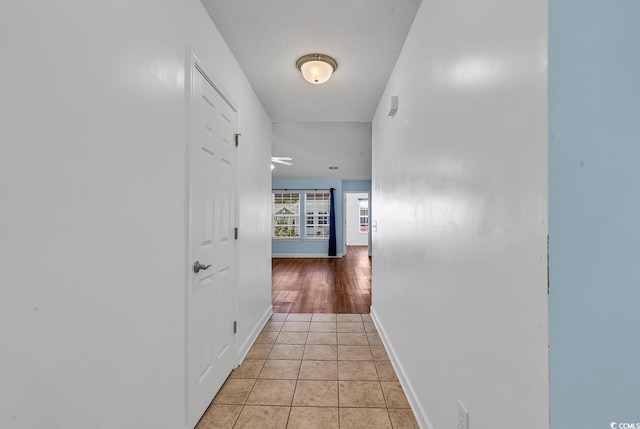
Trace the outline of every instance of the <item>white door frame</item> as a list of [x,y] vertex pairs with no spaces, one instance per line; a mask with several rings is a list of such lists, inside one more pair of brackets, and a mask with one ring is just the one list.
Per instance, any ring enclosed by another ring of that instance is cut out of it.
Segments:
[[[195,73],[201,73],[237,115],[238,105],[234,103],[222,86],[190,47],[186,47],[185,79],[185,144],[186,148],[185,152],[187,168],[185,177],[186,187],[186,229],[187,233],[186,244],[185,278],[184,297],[184,322],[185,326],[184,335],[184,375],[185,397],[185,416],[184,427],[189,429],[190,413],[190,399],[189,354],[190,300],[189,289],[191,285],[193,274],[192,234],[191,221],[191,209],[192,205],[190,187],[190,176],[191,168],[190,145],[191,137],[190,133],[191,103]],[[235,273],[234,301],[233,305],[234,311],[234,320],[238,321],[238,299],[237,290],[238,268],[237,264],[238,259],[236,250],[235,261]],[[238,366],[237,339],[234,335],[232,353],[234,366]],[[238,181],[236,180],[236,206],[234,223],[237,227],[239,216],[238,210],[237,185]],[[236,166],[236,179],[239,173]]]
[[[366,194],[369,201],[369,214],[371,210],[371,204],[370,200],[371,196],[371,192],[366,190],[360,191],[343,191],[342,201],[343,203],[343,226],[342,224],[343,232],[343,255],[346,255],[347,249],[347,232],[346,228],[347,218],[347,207],[346,202],[347,194]],[[369,256],[371,253],[371,218],[369,215],[369,221],[368,244],[368,248]]]

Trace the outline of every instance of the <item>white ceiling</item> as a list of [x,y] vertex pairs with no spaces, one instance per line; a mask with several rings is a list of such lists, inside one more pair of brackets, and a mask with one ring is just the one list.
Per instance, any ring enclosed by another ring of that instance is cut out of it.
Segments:
[[[287,156],[293,158],[293,166],[285,166],[276,163],[271,176],[278,178],[300,178],[313,179],[336,178],[347,180],[371,180],[371,122],[293,122],[285,123],[273,123],[272,132],[272,155],[277,156]],[[330,170],[329,166],[338,167],[338,170]]]
[[[335,121],[348,122],[370,122],[418,8],[421,0],[202,0],[203,4],[235,56],[273,122]],[[338,60],[338,67],[332,78],[324,85],[313,85],[305,82],[295,65],[297,58],[310,53],[324,53]]]

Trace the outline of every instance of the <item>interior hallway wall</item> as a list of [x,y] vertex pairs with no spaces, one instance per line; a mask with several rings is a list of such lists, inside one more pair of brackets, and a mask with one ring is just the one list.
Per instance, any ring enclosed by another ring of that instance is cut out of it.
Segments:
[[612,423],[640,423],[640,374],[638,370],[640,313],[637,306],[640,302],[638,247],[640,241],[639,200],[640,170],[640,82],[637,75],[640,65],[640,3],[633,0],[605,1],[599,0],[550,2],[550,49],[549,58],[550,192],[549,196],[550,236],[550,386],[552,429],[563,429],[568,427],[609,428]]
[[[436,0],[422,3],[373,120],[372,221],[378,225],[373,227],[373,314],[382,330],[424,428],[436,429],[457,427],[457,400],[468,409],[472,428],[507,428],[517,424],[529,428],[548,428],[547,199],[547,2],[496,0]],[[387,116],[391,96],[399,96],[399,109],[394,117]]]
[[185,417],[185,285],[187,277],[187,163],[185,89],[186,46],[192,48],[240,109],[238,118],[242,141],[239,151],[239,216],[241,235],[238,250],[240,291],[238,344],[242,344],[270,306],[270,121],[224,41],[198,0],[84,2],[80,1],[32,2],[5,0],[0,3],[0,117],[0,196],[0,284],[0,427],[8,429],[44,429],[183,428]]

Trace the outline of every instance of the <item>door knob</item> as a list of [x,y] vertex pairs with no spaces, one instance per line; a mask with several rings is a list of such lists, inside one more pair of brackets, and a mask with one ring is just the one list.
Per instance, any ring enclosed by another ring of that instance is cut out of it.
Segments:
[[197,273],[201,270],[206,270],[212,266],[213,265],[204,265],[202,264],[198,261],[196,261],[193,266],[193,270],[196,274]]

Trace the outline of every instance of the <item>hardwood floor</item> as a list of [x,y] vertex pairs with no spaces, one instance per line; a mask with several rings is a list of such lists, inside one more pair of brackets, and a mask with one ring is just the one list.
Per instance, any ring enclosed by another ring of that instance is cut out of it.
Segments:
[[350,313],[369,314],[371,301],[371,261],[368,255],[368,246],[347,246],[347,256],[340,258],[272,258],[272,300],[274,313]]

